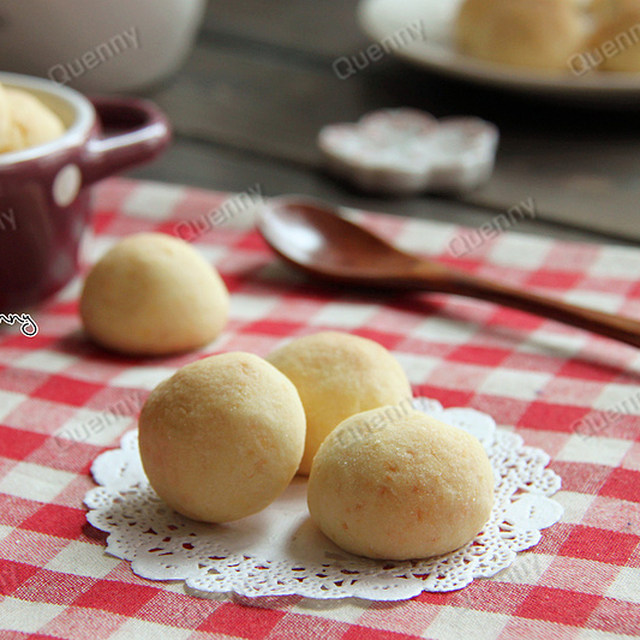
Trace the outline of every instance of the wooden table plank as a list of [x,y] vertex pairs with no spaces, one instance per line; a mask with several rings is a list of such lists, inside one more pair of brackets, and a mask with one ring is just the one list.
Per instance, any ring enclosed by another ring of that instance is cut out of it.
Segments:
[[171,84],[150,95],[169,115],[178,134],[198,138],[250,151],[282,161],[312,167],[319,166],[320,157],[315,145],[315,137],[319,128],[326,123],[342,119],[353,120],[371,106],[371,97],[363,94],[359,83],[343,83],[334,76],[330,69],[311,69],[305,64],[296,64],[277,57],[256,57],[250,52],[213,46],[199,46],[192,54],[185,68]]
[[[334,204],[393,214],[457,224],[472,228],[477,228],[494,220],[496,215],[495,211],[433,196],[403,199],[382,199],[365,196],[347,188],[322,172],[278,163],[233,149],[218,147],[209,143],[178,138],[167,153],[153,163],[129,173],[131,177],[188,185],[201,188],[232,192],[243,192],[258,187],[260,193],[267,196],[297,193],[319,198]],[[521,233],[545,235],[567,240],[593,242],[602,241],[602,237],[587,231],[546,222],[540,219],[530,220],[526,217],[511,229]]]

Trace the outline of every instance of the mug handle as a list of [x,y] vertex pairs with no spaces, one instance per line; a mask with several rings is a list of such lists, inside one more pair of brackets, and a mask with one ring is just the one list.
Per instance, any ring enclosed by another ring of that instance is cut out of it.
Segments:
[[[83,170],[85,183],[91,183],[129,168],[153,159],[166,148],[171,138],[171,129],[168,119],[155,105],[148,101],[134,98],[105,96],[89,98],[97,114],[98,134],[89,139]],[[112,134],[108,132],[113,129],[124,132]]]

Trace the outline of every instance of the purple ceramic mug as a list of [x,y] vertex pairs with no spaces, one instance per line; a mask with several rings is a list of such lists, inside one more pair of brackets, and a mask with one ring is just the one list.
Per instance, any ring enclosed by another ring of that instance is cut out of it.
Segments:
[[34,77],[0,73],[0,82],[6,86],[25,90],[35,95],[61,118],[66,128],[63,136],[46,144],[14,152],[0,153],[0,313],[17,310],[42,300],[65,285],[76,274],[80,239],[88,224],[90,212],[90,185],[105,177],[153,158],[166,147],[170,139],[170,127],[164,115],[152,104],[137,99],[108,97],[89,100],[72,89]]

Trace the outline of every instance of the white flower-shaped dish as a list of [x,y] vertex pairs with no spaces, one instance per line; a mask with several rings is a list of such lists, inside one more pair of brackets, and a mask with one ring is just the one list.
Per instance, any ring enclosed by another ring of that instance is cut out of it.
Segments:
[[497,429],[492,417],[471,409],[444,409],[435,401],[418,398],[413,406],[439,419],[465,429],[480,439],[488,454],[496,476],[495,504],[489,521],[473,542],[450,554],[429,559],[398,562],[376,561],[348,554],[329,541],[310,520],[306,504],[306,478],[296,478],[282,496],[260,513],[226,525],[212,525],[191,521],[166,506],[149,486],[139,458],[136,430],[124,435],[120,449],[105,452],[95,460],[91,470],[98,487],[86,493],[87,519],[96,528],[108,532],[107,553],[131,561],[134,573],[150,580],[184,580],[187,592],[204,598],[229,593],[245,597],[299,595],[320,599],[355,597],[383,601],[404,600],[425,591],[449,591],[463,588],[478,577],[490,577],[510,565],[518,552],[538,543],[543,529],[560,520],[563,508],[550,498],[560,487],[560,478],[546,467],[550,457],[539,449],[523,446],[521,437]]
[[318,145],[326,159],[328,168],[338,176],[367,191],[404,195],[428,191],[465,191],[474,189],[488,180],[492,174],[499,137],[498,129],[492,124],[474,117],[451,117],[438,120],[428,113],[406,108],[376,111],[363,116],[359,122],[327,125],[319,131]]

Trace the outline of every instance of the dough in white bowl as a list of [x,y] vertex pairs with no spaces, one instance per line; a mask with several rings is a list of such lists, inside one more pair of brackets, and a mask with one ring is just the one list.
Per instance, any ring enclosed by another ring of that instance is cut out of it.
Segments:
[[4,87],[0,83],[0,153],[16,151],[40,145],[52,141],[64,134],[65,128],[60,118],[37,98],[26,91],[19,89]]
[[640,0],[596,0],[593,5],[596,26],[593,34],[589,40],[585,50],[581,55],[583,64],[587,64],[598,70],[635,73],[640,72]]
[[586,35],[585,15],[580,9],[579,4],[570,0],[465,0],[462,4],[455,23],[455,40],[459,50],[472,56],[488,61],[514,66],[549,71],[569,71],[568,62],[573,54],[579,49]]
[[0,152],[10,150],[10,141],[9,137],[12,126],[12,116],[9,101],[6,90],[0,82]]
[[485,450],[476,438],[460,428],[450,426],[417,411],[401,414],[384,407],[353,416],[340,424],[324,441],[314,459],[308,486],[308,506],[312,518],[327,537],[344,550],[365,557],[394,560],[417,559],[448,553],[472,541],[490,517],[494,499],[494,474]]
[[163,355],[191,350],[206,345],[218,336],[227,322],[229,303],[229,294],[217,271],[190,245],[182,240],[162,233],[142,233],[127,237],[112,248],[93,266],[86,279],[80,301],[80,311],[85,331],[97,343],[109,349],[133,355]]
[[409,405],[412,397],[411,387],[405,373],[393,355],[379,344],[369,339],[341,332],[326,331],[296,339],[270,353],[266,358],[292,381],[300,394],[307,416],[307,433],[305,450],[299,470],[299,474],[308,475],[314,455],[325,438],[341,421],[354,414],[385,405],[402,404]]
[[240,352],[232,352],[208,357],[184,367],[153,390],[143,408],[139,420],[139,448],[144,469],[153,488],[164,501],[183,515],[197,520],[219,523],[235,520],[260,511],[280,495],[296,473],[303,451],[305,431],[304,409],[294,385],[274,367],[256,355]]

